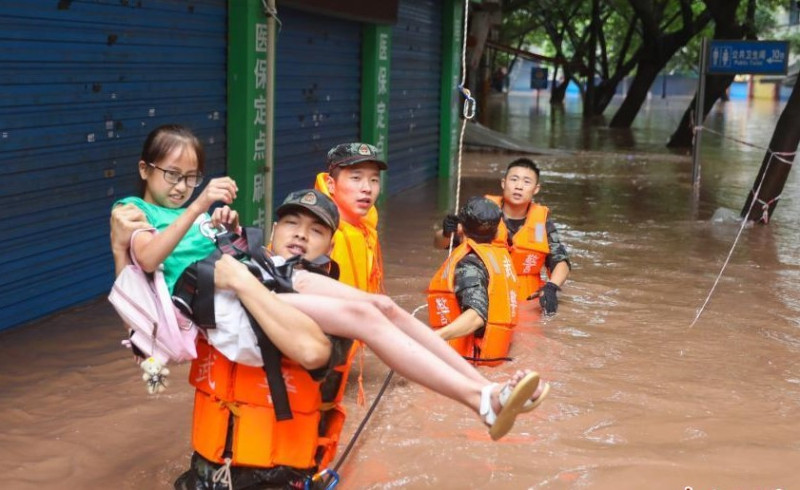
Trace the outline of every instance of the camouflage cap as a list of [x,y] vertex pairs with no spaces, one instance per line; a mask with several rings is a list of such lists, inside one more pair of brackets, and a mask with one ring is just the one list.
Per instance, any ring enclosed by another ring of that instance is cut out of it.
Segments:
[[502,212],[498,205],[485,197],[475,196],[469,199],[461,208],[458,215],[459,222],[462,226],[465,235],[477,241],[490,241],[496,234],[499,223],[502,216]]
[[344,167],[354,165],[358,163],[370,161],[376,163],[380,170],[386,170],[389,166],[380,158],[378,149],[374,146],[369,144],[356,142],[337,145],[330,150],[327,155],[327,162],[328,172],[337,167]]
[[281,205],[277,208],[276,212],[278,219],[293,210],[303,209],[308,211],[318,218],[333,231],[337,231],[339,220],[339,213],[336,205],[330,198],[318,190],[312,189],[307,189],[292,192],[287,196]]

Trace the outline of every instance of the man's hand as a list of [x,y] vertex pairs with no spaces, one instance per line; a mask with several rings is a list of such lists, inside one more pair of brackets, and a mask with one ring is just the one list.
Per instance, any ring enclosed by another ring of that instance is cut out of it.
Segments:
[[442,231],[444,237],[448,237],[454,233],[457,229],[459,223],[458,216],[454,214],[447,214],[443,220],[442,225]]
[[234,291],[242,287],[245,282],[255,278],[244,264],[238,261],[233,257],[224,253],[222,256],[215,264],[214,282],[215,288],[222,289],[230,289]]
[[530,300],[538,297],[543,311],[546,315],[552,315],[556,313],[558,306],[557,292],[561,290],[559,286],[552,282],[548,282],[535,293],[527,299]]
[[131,236],[135,230],[145,228],[150,228],[151,226],[147,221],[144,213],[137,207],[133,204],[129,203],[114,208],[111,213],[110,224],[110,240],[112,251],[118,251],[127,252],[130,245]]

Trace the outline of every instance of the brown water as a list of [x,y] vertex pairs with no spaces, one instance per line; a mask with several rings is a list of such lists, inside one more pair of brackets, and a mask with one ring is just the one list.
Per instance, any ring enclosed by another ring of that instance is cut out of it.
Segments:
[[[676,489],[787,489],[800,487],[800,310],[800,220],[794,211],[800,191],[796,174],[791,177],[771,225],[745,228],[715,292],[696,325],[690,328],[740,229],[738,222],[711,220],[716,210],[727,207],[738,213],[764,151],[704,135],[703,190],[697,212],[691,202],[691,159],[661,149],[683,106],[656,102],[627,135],[583,127],[574,107],[555,117],[528,98],[513,98],[494,107],[508,131],[545,147],[583,150],[569,156],[541,158],[543,187],[539,200],[551,207],[570,251],[574,270],[562,294],[558,316],[542,320],[529,310],[511,349],[516,361],[488,373],[498,378],[518,367],[534,367],[550,380],[553,389],[547,402],[530,416],[521,417],[510,435],[495,444],[469,410],[395,377],[342,469],[340,489],[430,488],[522,489],[639,488]],[[185,380],[187,366],[173,366],[173,382],[166,395],[147,396],[136,367],[118,345],[121,327],[104,300],[0,336],[0,460],[5,463],[0,489],[167,488],[188,463],[191,392]],[[445,254],[431,248],[431,230],[454,201],[448,184],[432,183],[389,199],[382,214],[389,293],[409,311],[425,302],[421,291]],[[739,102],[716,108],[708,124],[733,137],[765,144],[779,113],[774,105]],[[494,153],[466,154],[461,197],[495,190],[501,169],[511,156]],[[388,370],[368,353],[364,365],[365,390],[371,402]],[[354,382],[348,396],[352,414],[345,432],[350,435],[367,410],[355,404]]]

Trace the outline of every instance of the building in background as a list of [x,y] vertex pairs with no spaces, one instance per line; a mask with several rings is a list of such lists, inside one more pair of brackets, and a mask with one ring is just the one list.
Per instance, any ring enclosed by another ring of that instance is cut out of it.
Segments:
[[445,0],[341,1],[332,9],[322,0],[296,0],[276,3],[257,0],[155,0],[132,2],[115,0],[73,1],[32,0],[0,3],[0,62],[0,206],[4,235],[0,245],[0,331],[107,294],[114,277],[108,241],[108,216],[114,200],[138,192],[137,164],[142,143],[150,130],[164,123],[182,123],[195,131],[206,147],[208,176],[234,175],[243,193],[236,204],[248,224],[269,225],[274,206],[291,190],[312,185],[315,174],[324,168],[325,152],[337,143],[360,140],[379,145],[391,166],[386,185],[392,194],[451,172],[456,137],[463,1]]

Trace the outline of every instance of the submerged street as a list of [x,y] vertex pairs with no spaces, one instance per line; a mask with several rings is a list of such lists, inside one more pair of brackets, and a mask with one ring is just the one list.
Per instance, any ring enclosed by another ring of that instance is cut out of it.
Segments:
[[[528,306],[511,350],[514,361],[488,372],[491,378],[503,379],[516,368],[534,368],[553,385],[548,399],[533,414],[521,416],[507,438],[493,444],[478,418],[462,406],[395,377],[341,470],[340,489],[431,488],[519,489],[628,488],[685,489],[788,488],[797,481],[795,463],[800,445],[800,229],[798,174],[791,174],[769,226],[746,226],[715,291],[696,324],[691,327],[741,229],[737,217],[762,159],[781,106],[772,102],[736,100],[714,106],[705,125],[732,140],[710,133],[703,137],[701,195],[696,207],[691,200],[691,156],[669,151],[663,146],[689,101],[682,99],[652,99],[629,132],[584,126],[578,99],[569,99],[563,111],[552,112],[544,97],[514,94],[489,100],[487,126],[543,149],[564,150],[564,154],[532,157],[542,166],[540,202],[548,206],[570,253],[573,270],[561,294],[558,315],[543,320]],[[175,366],[166,395],[147,396],[138,368],[120,345],[124,329],[104,298],[0,335],[0,424],[0,458],[6,463],[2,487],[14,490],[76,488],[167,489],[188,464],[192,392],[186,380],[188,365]],[[425,303],[424,288],[447,252],[432,248],[433,229],[454,205],[454,182],[433,182],[388,198],[380,212],[388,293],[404,308],[412,310]],[[497,192],[503,168],[515,155],[491,151],[465,153],[460,201],[471,195]],[[389,369],[366,352],[363,371],[367,404],[374,399]],[[356,364],[346,398],[351,410],[340,452],[368,409],[356,404]]]

